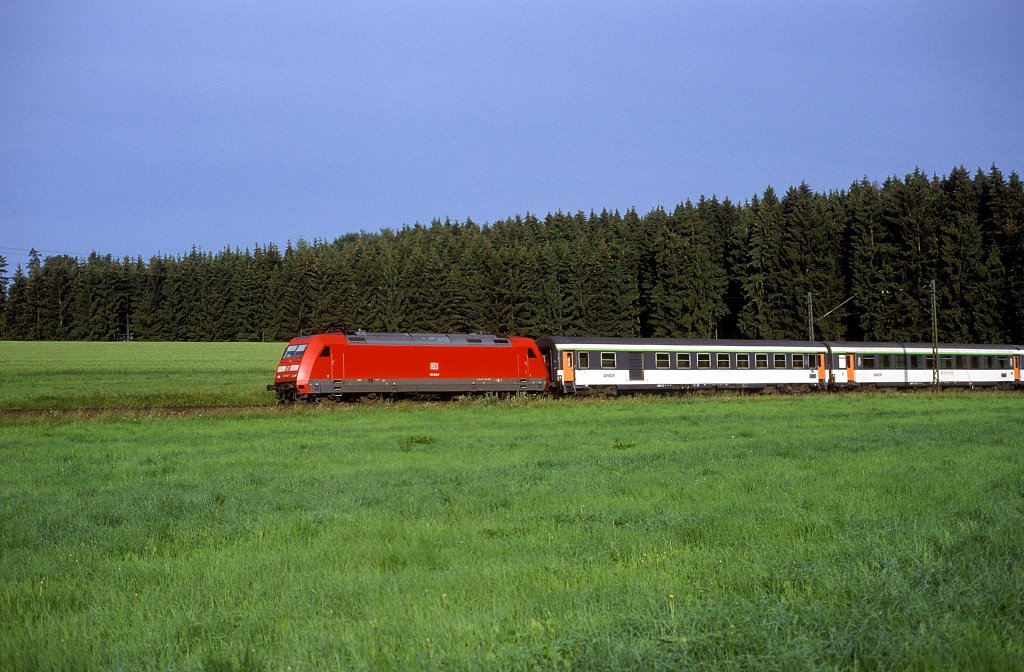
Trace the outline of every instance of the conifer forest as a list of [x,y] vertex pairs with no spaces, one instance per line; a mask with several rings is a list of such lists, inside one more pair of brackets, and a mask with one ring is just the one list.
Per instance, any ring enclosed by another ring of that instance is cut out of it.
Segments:
[[439,221],[319,240],[211,252],[197,249],[179,256],[117,258],[94,251],[88,258],[32,253],[23,268],[0,256],[0,338],[43,340],[282,341],[301,334],[338,330],[507,333],[526,336],[571,335],[707,338],[808,339],[810,309],[817,339],[924,342],[931,340],[931,281],[935,279],[939,336],[945,342],[1024,343],[1024,187],[1015,171],[1007,177],[994,166],[973,175],[962,166],[941,177],[915,172],[878,183],[865,178],[840,191],[816,193],[805,183],[778,194],[772,187],[740,204],[711,197],[650,211],[528,214],[483,225],[470,221]]

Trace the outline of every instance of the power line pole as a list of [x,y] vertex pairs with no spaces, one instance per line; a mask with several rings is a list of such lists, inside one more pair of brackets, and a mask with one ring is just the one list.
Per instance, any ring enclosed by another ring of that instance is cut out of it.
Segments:
[[935,388],[938,388],[940,384],[939,363],[938,340],[937,300],[936,297],[936,282],[933,278],[930,283],[931,295],[932,340],[933,375],[933,379],[932,383]]
[[808,318],[808,326],[809,340],[814,342],[814,326],[813,303],[812,294],[809,290],[807,294]]

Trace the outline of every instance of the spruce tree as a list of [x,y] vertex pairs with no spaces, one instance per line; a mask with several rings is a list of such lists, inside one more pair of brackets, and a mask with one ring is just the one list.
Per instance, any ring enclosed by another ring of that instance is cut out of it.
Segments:
[[13,340],[28,340],[31,327],[30,317],[31,313],[27,295],[28,278],[24,273],[20,264],[18,264],[12,277],[5,308],[3,329],[4,337]]
[[[893,177],[886,180],[881,191],[882,221],[894,245],[894,267],[898,291],[892,298],[892,310],[893,322],[888,333],[891,339],[904,342],[927,342],[931,340],[931,322],[929,290],[931,280],[937,277],[939,219],[937,208],[939,190],[919,169],[901,179]],[[940,339],[944,337],[940,319]]]
[[855,340],[886,341],[891,339],[890,331],[895,320],[895,298],[900,290],[896,268],[896,250],[888,230],[883,224],[881,218],[881,193],[879,188],[866,178],[852,184],[844,202],[850,254],[850,290],[855,296],[851,302],[856,317],[856,328],[852,336]]
[[1024,290],[1024,278],[1022,278],[1020,253],[1024,226],[1024,213],[1019,212],[1015,214],[1013,193],[1010,186],[1000,170],[994,164],[983,180],[976,178],[979,193],[978,216],[986,251],[986,265],[995,277],[990,279],[989,300],[994,301],[1001,326],[1000,334],[1002,341],[1017,342],[1022,340],[1019,335],[1024,333],[1021,328],[1021,320],[1024,316],[1023,303],[1020,299]]
[[8,271],[8,263],[5,256],[0,255],[0,339],[5,338],[5,327],[6,323],[5,318],[6,306],[9,280]]
[[842,254],[843,224],[824,196],[814,193],[805,182],[797,187],[790,188],[782,201],[783,249],[783,265],[778,274],[781,282],[780,295],[782,299],[780,329],[783,338],[805,339],[810,337],[808,294],[812,297],[813,304],[821,308],[815,314],[813,329],[815,339],[838,339],[842,334],[842,326],[846,309],[843,305],[845,285],[839,261]]
[[38,285],[39,301],[37,309],[38,321],[35,338],[49,340],[70,340],[74,333],[74,282],[78,267],[76,259],[65,254],[53,257],[47,257],[38,272]]
[[773,339],[781,338],[783,334],[783,317],[786,305],[792,298],[782,295],[781,274],[784,261],[781,205],[773,189],[770,185],[760,199],[755,196],[750,203],[750,232],[747,243],[745,276],[742,281],[745,304],[740,314],[738,324],[741,336],[748,338]]
[[1002,270],[993,264],[985,248],[981,224],[978,217],[978,189],[963,166],[953,170],[942,182],[942,200],[938,268],[937,276],[943,329],[946,338],[955,342],[1002,341],[998,303],[994,296]]

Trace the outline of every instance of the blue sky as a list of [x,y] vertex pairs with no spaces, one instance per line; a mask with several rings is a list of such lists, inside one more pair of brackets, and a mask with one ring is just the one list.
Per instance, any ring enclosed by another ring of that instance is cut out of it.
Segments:
[[0,254],[19,264],[30,246],[51,253],[170,254],[319,238],[446,218],[489,222],[519,213],[636,208],[642,212],[711,194],[742,202],[772,184],[779,192],[805,179],[818,192],[844,188],[863,175],[878,181],[919,168],[942,175],[961,163],[972,171],[996,164],[1006,173],[1024,168],[1024,2],[1003,1],[585,2],[434,2],[90,1],[10,0],[0,4]]

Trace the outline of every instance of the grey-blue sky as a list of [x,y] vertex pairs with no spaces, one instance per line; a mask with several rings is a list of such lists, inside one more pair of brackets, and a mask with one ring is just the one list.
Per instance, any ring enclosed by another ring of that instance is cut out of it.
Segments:
[[388,2],[63,2],[14,0],[0,5],[0,252],[16,263],[25,249],[143,255],[310,239],[450,217],[485,222],[524,212],[666,207],[712,193],[742,202],[772,184],[778,191],[805,179],[816,191],[843,188],[862,175],[878,180],[915,169],[944,174],[955,166],[1020,170],[1024,160],[1024,46],[1024,2],[843,2]]

